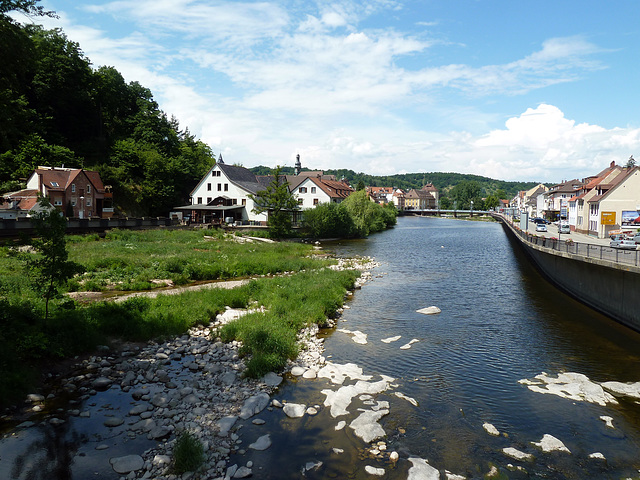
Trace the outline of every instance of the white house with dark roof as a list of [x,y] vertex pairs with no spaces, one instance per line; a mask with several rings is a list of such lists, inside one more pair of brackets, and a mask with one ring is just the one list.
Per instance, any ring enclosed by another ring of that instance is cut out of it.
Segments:
[[257,214],[253,212],[254,203],[248,195],[255,195],[259,190],[264,190],[270,181],[272,177],[258,177],[244,167],[225,164],[220,154],[218,161],[202,178],[190,194],[190,205],[175,208],[187,213],[194,223],[219,223],[223,221],[262,224],[266,224],[267,213]]

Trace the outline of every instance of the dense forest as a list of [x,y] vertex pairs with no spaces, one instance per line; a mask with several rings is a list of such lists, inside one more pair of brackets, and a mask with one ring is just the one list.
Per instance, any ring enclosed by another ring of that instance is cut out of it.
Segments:
[[190,191],[215,161],[211,149],[185,130],[181,130],[176,119],[168,117],[154,100],[151,91],[136,82],[127,83],[113,66],[94,69],[77,44],[69,40],[60,29],[47,30],[36,24],[20,25],[5,14],[15,9],[31,15],[46,14],[32,1],[0,1],[0,132],[0,193],[20,189],[27,178],[38,165],[83,168],[99,171],[104,184],[112,186],[116,205],[122,213],[137,215],[166,215],[174,206],[187,203]]

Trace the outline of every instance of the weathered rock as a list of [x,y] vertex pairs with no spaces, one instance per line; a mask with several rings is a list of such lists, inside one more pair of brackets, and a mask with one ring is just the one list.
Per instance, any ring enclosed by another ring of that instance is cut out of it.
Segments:
[[528,454],[520,451],[512,447],[505,447],[507,448],[503,448],[503,453],[509,456],[518,460],[531,460],[535,457],[531,454]]
[[123,424],[125,420],[119,417],[109,417],[111,418],[108,418],[104,421],[104,425],[111,428],[119,426]]
[[306,405],[302,404],[288,403],[284,405],[283,410],[286,415],[291,418],[298,418],[303,416],[306,410]]
[[301,376],[305,373],[306,369],[303,367],[299,366],[295,366],[291,369],[290,373],[294,376]]
[[560,373],[556,379],[543,372],[535,377],[531,380],[520,380],[519,383],[524,384],[531,390],[538,393],[553,394],[565,398],[578,401],[585,401],[603,406],[607,405],[608,403],[617,404],[617,400],[609,393],[604,390],[602,386],[592,381],[586,376],[582,374],[572,372]]
[[127,455],[127,456],[111,458],[110,462],[115,472],[121,474],[126,474],[130,472],[137,471],[144,467],[144,461],[142,457],[138,455]]
[[491,434],[490,435],[498,436],[501,434],[500,433],[496,428],[495,426],[489,423],[485,423],[484,422],[483,427],[487,433]]
[[223,436],[227,436],[229,431],[233,426],[236,422],[238,418],[237,416],[228,416],[221,418],[218,422],[219,431],[218,435]]
[[414,457],[410,457],[409,460],[412,464],[412,466],[409,470],[407,480],[439,480],[440,474],[438,470],[431,466],[424,460],[420,458]]
[[394,342],[400,339],[402,337],[399,335],[397,336],[390,337],[380,340],[384,343],[389,343]]
[[385,474],[385,470],[382,468],[377,468],[372,466],[366,465],[365,470],[368,474],[376,476],[382,476]]
[[441,309],[435,306],[431,306],[429,307],[423,308],[416,311],[418,313],[420,313],[426,315],[432,315],[441,313]]
[[383,428],[376,422],[385,415],[389,413],[389,410],[384,409],[379,411],[365,410],[354,420],[349,425],[354,431],[357,436],[367,443],[371,442],[386,435]]
[[537,446],[545,452],[556,451],[561,451],[571,453],[569,449],[564,445],[562,441],[553,436],[548,434],[544,434],[540,442],[531,442],[532,444]]
[[273,372],[268,372],[262,379],[262,380],[266,385],[274,387],[280,385],[283,379],[282,377]]
[[265,450],[270,447],[272,443],[270,438],[270,434],[267,434],[260,437],[253,443],[249,445],[249,448],[260,451]]
[[99,377],[92,382],[92,388],[98,391],[102,391],[106,390],[112,385],[113,381],[112,379],[105,377]]
[[269,395],[263,392],[257,395],[252,396],[246,400],[241,410],[239,417],[242,419],[247,419],[259,413],[267,407],[269,403],[270,399]]

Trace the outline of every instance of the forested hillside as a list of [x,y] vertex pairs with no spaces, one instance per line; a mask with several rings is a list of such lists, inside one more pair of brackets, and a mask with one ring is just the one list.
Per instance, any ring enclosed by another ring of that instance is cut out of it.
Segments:
[[[334,175],[339,179],[345,178],[354,188],[361,182],[367,186],[383,186],[400,188],[406,191],[413,189],[421,189],[426,183],[431,183],[439,190],[443,204],[443,208],[449,208],[456,200],[458,208],[467,208],[471,200],[481,209],[483,205],[482,199],[490,197],[497,199],[509,199],[514,197],[518,191],[527,190],[538,184],[538,182],[512,182],[497,180],[477,175],[446,172],[414,173],[385,176],[375,176],[346,169],[326,170],[323,172],[328,175]],[[262,166],[251,168],[256,175],[263,175],[268,174],[270,168]],[[294,167],[283,167],[282,172],[288,175],[294,175]],[[307,171],[310,169],[302,168]]]
[[59,30],[48,31],[37,25],[19,25],[5,14],[12,10],[21,10],[26,13],[39,14],[29,10],[35,2],[0,2],[0,193],[18,189],[37,165],[80,167],[99,171],[105,185],[112,185],[116,207],[124,214],[139,215],[166,215],[174,206],[186,203],[191,189],[214,162],[214,156],[210,148],[185,130],[181,130],[177,120],[159,109],[150,90],[135,82],[127,82],[114,67],[93,68],[78,44],[70,40]]

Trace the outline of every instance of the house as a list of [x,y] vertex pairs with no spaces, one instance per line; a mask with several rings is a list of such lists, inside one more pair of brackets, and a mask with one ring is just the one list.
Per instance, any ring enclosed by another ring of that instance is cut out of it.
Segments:
[[438,207],[438,199],[439,197],[437,188],[430,183],[428,183],[419,190],[413,189],[404,195],[405,203],[405,209],[409,210],[414,209],[414,210],[435,209]]
[[221,154],[217,162],[202,178],[190,194],[190,205],[176,207],[175,210],[182,211],[195,223],[209,223],[234,222],[264,225],[267,221],[267,213],[258,214],[253,212],[254,202],[249,196],[266,189],[272,178],[268,176],[257,176],[244,167],[225,164]]
[[618,230],[625,227],[632,227],[635,231],[636,220],[640,215],[640,167],[618,167],[617,175],[613,176],[614,172],[608,176],[594,187],[595,195],[586,201],[589,211],[588,234],[601,238],[609,236],[611,231]]
[[401,211],[405,209],[405,192],[401,189],[396,189],[393,194],[393,200],[392,200],[394,204],[399,211]]
[[340,203],[352,193],[355,191],[345,180],[338,181],[334,175],[326,175],[321,171],[301,171],[300,155],[296,156],[295,175],[287,175],[286,179],[289,185],[290,192],[297,198],[299,207],[303,210],[311,208],[323,203]]
[[542,194],[543,201],[542,210],[540,204],[537,205],[538,209],[538,213],[550,220],[555,219],[568,219],[569,200],[575,196],[576,192],[583,187],[584,181],[574,179],[569,181],[564,181],[549,188],[548,191]]
[[4,210],[2,217],[11,218],[10,210],[14,210],[16,217],[29,216],[38,200],[39,195],[48,197],[53,206],[67,216],[81,219],[94,217],[105,218],[110,218],[114,213],[112,192],[110,186],[104,186],[99,174],[93,171],[60,167],[39,166],[28,179],[25,190],[4,195],[5,201],[0,209]]
[[381,204],[385,204],[393,202],[394,188],[392,187],[366,187],[367,192],[372,200],[376,203]]

